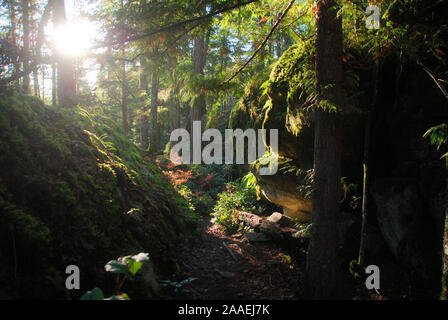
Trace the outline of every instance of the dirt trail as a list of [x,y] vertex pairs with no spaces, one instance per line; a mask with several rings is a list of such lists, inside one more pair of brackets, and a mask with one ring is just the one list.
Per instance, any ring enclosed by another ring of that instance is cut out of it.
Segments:
[[227,235],[216,225],[206,220],[202,235],[194,242],[185,244],[184,253],[185,255],[179,263],[181,269],[176,277],[180,280],[194,277],[198,279],[184,287],[191,291],[185,298],[198,299],[220,299],[224,300],[233,299],[268,299],[272,300],[287,299],[296,299],[301,296],[303,283],[305,262],[305,255],[298,250],[288,250],[281,248],[272,242],[249,242],[243,235]]

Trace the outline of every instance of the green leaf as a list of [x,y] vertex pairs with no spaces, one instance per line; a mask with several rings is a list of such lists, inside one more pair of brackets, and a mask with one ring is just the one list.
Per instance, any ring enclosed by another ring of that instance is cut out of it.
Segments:
[[112,273],[119,274],[126,272],[128,269],[128,264],[126,261],[120,260],[120,257],[119,260],[112,260],[108,262],[105,266],[105,270]]
[[96,287],[90,291],[88,291],[79,299],[82,300],[104,300],[105,298],[103,293],[101,289]]
[[139,271],[143,264],[149,261],[149,254],[147,253],[139,253],[139,254],[132,256],[127,256],[119,259],[123,259],[127,262],[128,268],[128,269],[132,275],[134,275]]
[[128,269],[132,275],[134,275],[139,271],[143,264],[142,262],[135,261],[130,258],[126,258],[126,260],[128,264]]

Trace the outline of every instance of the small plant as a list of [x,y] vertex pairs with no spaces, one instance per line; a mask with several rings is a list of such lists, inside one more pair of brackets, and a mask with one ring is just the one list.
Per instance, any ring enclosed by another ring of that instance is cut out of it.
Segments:
[[129,296],[125,293],[120,293],[121,288],[123,285],[126,279],[134,277],[136,273],[140,270],[143,265],[149,261],[149,253],[140,253],[136,255],[120,257],[116,260],[112,260],[108,262],[105,266],[105,270],[108,272],[113,273],[118,275],[117,282],[117,286],[115,290],[115,294],[109,298],[105,298],[103,292],[99,287],[95,288],[90,291],[86,292],[81,298],[81,300],[130,300]]
[[[429,139],[431,144],[436,145],[437,145],[437,149],[438,149],[444,144],[448,141],[448,124],[440,124],[440,125],[433,127],[426,131],[423,137]],[[446,153],[440,157],[442,158],[446,157],[448,162],[448,153]]]
[[179,206],[182,208],[184,213],[187,220],[193,223],[200,223],[202,220],[202,218],[198,212],[197,213],[196,207],[198,204],[199,198],[195,197],[192,191],[185,185],[181,185],[176,189],[181,197],[178,201]]
[[306,199],[311,199],[312,191],[312,187],[314,176],[314,170],[312,169],[305,170],[298,167],[288,162],[286,162],[280,169],[281,173],[295,175],[297,180],[297,191],[300,195]]
[[191,291],[183,287],[191,283],[193,281],[198,279],[194,277],[190,277],[188,278],[178,282],[176,281],[166,280],[162,280],[160,284],[160,286],[165,287],[171,287],[172,289],[175,294],[182,293],[187,293]]
[[251,172],[247,173],[242,179],[242,183],[244,187],[249,188],[247,189],[251,188],[255,189],[257,185],[257,183],[255,175]]
[[238,222],[238,210],[242,211],[253,212],[257,209],[255,208],[256,202],[256,197],[255,190],[246,188],[243,184],[231,183],[226,184],[226,190],[218,194],[218,200],[211,214],[215,217],[215,222],[221,225],[226,232],[232,232],[241,229],[241,226]]

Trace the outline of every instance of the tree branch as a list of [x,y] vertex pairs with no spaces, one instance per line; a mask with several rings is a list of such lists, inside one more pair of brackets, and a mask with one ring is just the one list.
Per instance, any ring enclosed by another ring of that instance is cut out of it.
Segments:
[[175,23],[160,27],[160,28],[155,30],[146,32],[142,34],[130,37],[124,40],[107,42],[94,46],[90,49],[94,49],[106,47],[120,45],[131,42],[139,40],[153,35],[159,33],[168,31],[182,27],[190,23],[207,19],[219,14],[259,1],[260,0],[249,0],[244,2],[239,2],[234,5],[220,9],[205,15],[193,18]]
[[439,80],[432,74],[431,70],[418,60],[417,59],[417,64],[421,66],[423,69],[433,80],[444,95],[447,100],[448,98],[448,93],[444,86],[439,82],[440,78]]
[[229,79],[222,83],[219,87],[223,87],[225,85],[229,83],[253,60],[258,53],[264,46],[272,35],[277,27],[285,16],[294,3],[295,1],[296,0],[291,0],[287,7],[280,17],[271,29],[269,33],[265,38],[261,44],[253,53],[249,59],[232,75]]

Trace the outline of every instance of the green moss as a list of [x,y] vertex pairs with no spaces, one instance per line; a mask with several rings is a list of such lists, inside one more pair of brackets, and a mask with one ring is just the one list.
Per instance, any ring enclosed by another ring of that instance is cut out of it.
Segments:
[[248,83],[245,88],[244,94],[238,103],[232,110],[230,115],[229,124],[229,128],[237,128],[246,129],[248,128],[261,129],[263,120],[263,108],[268,98],[266,94],[263,94],[264,88],[263,86],[267,79],[271,68],[258,74],[252,79]]
[[[2,291],[13,297],[42,297],[65,298],[64,285],[60,277],[68,264],[77,264],[83,272],[84,287],[95,286],[103,279],[103,263],[114,257],[131,253],[142,248],[153,257],[157,272],[169,272],[173,267],[172,262],[177,252],[177,238],[185,229],[180,211],[176,204],[176,193],[170,184],[162,179],[162,173],[159,167],[145,158],[145,153],[130,142],[119,126],[110,119],[89,114],[82,110],[57,109],[43,105],[41,101],[32,97],[4,93],[0,95],[0,165],[3,169],[0,174],[0,260],[9,262],[8,267],[0,273],[0,284]],[[10,225],[14,230],[16,250],[12,250]],[[132,208],[140,208],[139,216],[127,214]],[[7,281],[17,271],[17,282]]]
[[297,150],[303,150],[303,155],[312,152],[313,136],[309,121],[308,108],[311,104],[310,100],[314,89],[313,54],[314,50],[311,42],[302,42],[289,47],[278,61],[273,64],[266,72],[257,75],[246,86],[245,93],[237,105],[232,111],[229,124],[230,128],[279,129],[279,155],[292,158],[297,156]]
[[300,42],[288,48],[276,63],[271,73],[267,86],[267,93],[271,102],[266,108],[266,112],[264,122],[264,127],[286,127],[289,133],[298,136],[302,128],[308,121],[306,114],[306,109],[313,103],[310,100],[314,93],[314,79],[315,79],[313,58],[314,52],[314,46],[309,42]]

